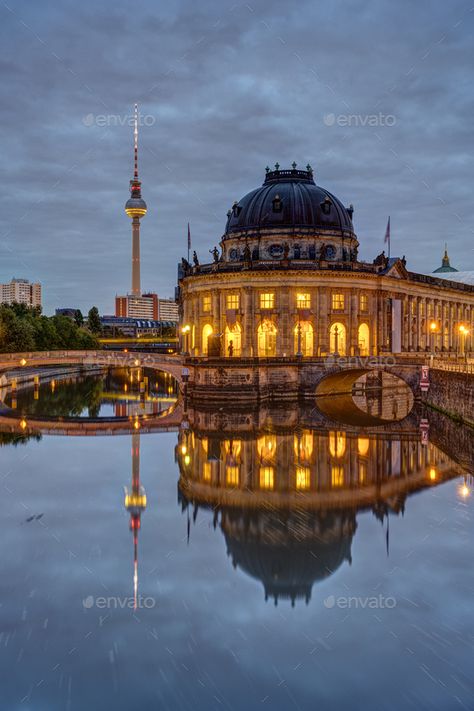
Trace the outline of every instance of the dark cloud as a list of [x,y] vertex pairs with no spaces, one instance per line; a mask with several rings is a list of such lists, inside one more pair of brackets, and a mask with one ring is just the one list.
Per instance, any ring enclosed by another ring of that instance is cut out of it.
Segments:
[[[251,0],[247,5],[224,2],[127,3],[123,2],[34,4],[21,0],[1,6],[2,80],[0,88],[4,163],[2,224],[0,228],[1,280],[20,275],[43,282],[46,311],[58,306],[99,304],[101,311],[112,312],[114,295],[129,288],[130,225],[123,211],[131,169],[130,107],[139,100],[144,121],[140,136],[140,170],[149,211],[142,228],[143,286],[171,296],[178,260],[186,248],[186,223],[190,220],[194,244],[203,258],[223,233],[226,212],[231,202],[261,183],[266,164],[312,163],[318,181],[348,203],[353,201],[362,257],[370,259],[382,248],[387,214],[392,216],[393,250],[408,257],[410,268],[425,271],[436,266],[447,239],[453,264],[473,269],[471,187],[473,182],[472,151],[473,94],[471,90],[473,13],[469,3],[460,1],[449,4],[340,1],[325,3]],[[375,127],[366,118],[382,115]]]

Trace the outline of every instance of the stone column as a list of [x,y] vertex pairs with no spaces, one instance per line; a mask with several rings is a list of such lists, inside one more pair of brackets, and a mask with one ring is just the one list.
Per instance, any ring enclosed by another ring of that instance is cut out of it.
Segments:
[[293,349],[290,345],[289,333],[290,329],[290,323],[292,323],[293,317],[293,305],[290,306],[290,296],[288,287],[281,287],[280,292],[276,294],[279,299],[277,313],[278,311],[277,334],[277,356],[282,356],[285,352],[287,357],[293,354]]
[[351,293],[351,301],[349,317],[349,332],[348,355],[359,355],[359,341],[358,337],[359,319],[359,299],[358,290],[352,288]]
[[318,336],[318,340],[320,345],[320,349],[319,353],[329,353],[329,312],[328,293],[327,289],[322,288],[318,289],[319,303],[319,315]]
[[255,355],[254,344],[254,340],[255,336],[254,331],[254,327],[256,328],[257,324],[253,314],[252,293],[251,287],[245,287],[242,294],[243,300],[242,329],[243,333],[242,334],[243,341],[242,346],[242,353],[243,357],[251,357]]

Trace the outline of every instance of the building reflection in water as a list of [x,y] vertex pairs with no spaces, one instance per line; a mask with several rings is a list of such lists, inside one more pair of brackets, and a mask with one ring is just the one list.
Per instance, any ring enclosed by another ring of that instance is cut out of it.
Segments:
[[140,434],[137,432],[132,435],[132,483],[130,491],[125,487],[125,507],[130,515],[130,529],[133,535],[134,557],[133,580],[134,602],[134,609],[137,609],[138,599],[138,535],[141,525],[141,516],[147,505],[147,500],[144,488],[140,483]]
[[359,511],[369,510],[385,524],[388,550],[388,515],[403,513],[408,494],[459,475],[463,471],[445,453],[426,440],[414,418],[396,426],[369,430],[353,428],[337,429],[325,423],[323,418],[312,424],[302,424],[299,412],[288,410],[248,414],[212,413],[192,413],[181,429],[176,454],[180,470],[179,497],[183,508],[194,507],[194,519],[200,506],[214,510],[214,524],[221,527],[232,564],[263,583],[266,598],[309,601],[313,585],[332,574],[345,562],[351,563],[351,543],[357,527],[356,516]]

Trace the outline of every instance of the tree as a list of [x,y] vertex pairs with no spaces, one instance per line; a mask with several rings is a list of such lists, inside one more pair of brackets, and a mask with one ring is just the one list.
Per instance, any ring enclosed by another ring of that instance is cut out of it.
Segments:
[[76,309],[74,316],[74,321],[78,327],[82,327],[84,324],[84,318],[82,313],[80,309]]
[[102,329],[98,308],[94,306],[88,311],[88,327],[91,332],[95,334],[99,334]]

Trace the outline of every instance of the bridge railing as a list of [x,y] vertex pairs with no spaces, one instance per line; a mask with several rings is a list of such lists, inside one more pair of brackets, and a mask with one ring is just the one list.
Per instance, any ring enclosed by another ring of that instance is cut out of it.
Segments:
[[474,374],[474,361],[470,359],[471,360],[461,362],[457,361],[441,359],[433,359],[430,363],[431,367],[435,369],[452,372],[464,373],[469,374]]

